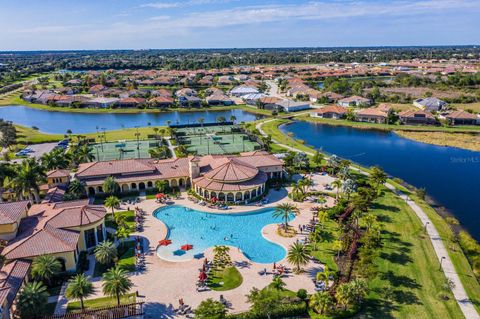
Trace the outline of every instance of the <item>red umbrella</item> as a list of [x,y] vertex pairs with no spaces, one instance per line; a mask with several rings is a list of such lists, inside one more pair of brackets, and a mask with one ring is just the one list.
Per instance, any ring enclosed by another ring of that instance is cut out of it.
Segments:
[[169,239],[162,239],[164,240],[160,240],[159,243],[160,246],[167,246],[171,244],[173,242]]
[[186,251],[193,249],[193,245],[189,244],[186,244],[181,246],[181,250]]
[[216,197],[212,197],[211,200],[212,203],[214,203],[218,200],[217,199]]
[[202,281],[204,281],[208,279],[208,277],[206,273],[202,271],[203,272],[200,272],[199,276],[199,280]]
[[157,194],[156,195],[156,199],[160,199],[164,197],[165,195],[163,193],[159,193]]

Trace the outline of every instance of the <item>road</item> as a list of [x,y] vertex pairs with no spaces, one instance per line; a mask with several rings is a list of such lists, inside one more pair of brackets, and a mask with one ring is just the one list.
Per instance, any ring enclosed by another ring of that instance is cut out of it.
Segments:
[[267,84],[269,88],[268,95],[275,97],[282,98],[284,98],[284,96],[283,96],[279,93],[279,89],[277,83],[273,80],[267,80],[265,83]]
[[[455,284],[452,292],[462,312],[467,319],[480,319],[480,317],[473,304],[469,299],[461,281],[450,258],[447,250],[437,230],[425,212],[413,201],[408,198],[408,196],[387,182],[385,186],[396,193],[399,197],[403,198],[424,225],[426,225],[426,230],[445,276]],[[273,139],[271,141],[279,146],[295,152],[303,152],[299,149],[285,145]],[[257,124],[256,127],[263,136],[268,136],[262,129],[262,125],[268,122],[274,121],[276,119],[270,119]],[[308,155],[313,155],[313,152],[304,152]],[[363,173],[368,175],[368,173],[359,169]]]

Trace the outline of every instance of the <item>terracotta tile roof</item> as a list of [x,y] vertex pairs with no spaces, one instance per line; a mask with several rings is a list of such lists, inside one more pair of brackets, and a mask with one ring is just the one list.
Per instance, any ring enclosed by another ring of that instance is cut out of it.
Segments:
[[259,99],[261,103],[268,104],[274,104],[280,101],[281,101],[281,99],[277,97],[266,96]]
[[48,189],[48,190],[42,203],[50,203],[61,202],[66,192],[66,189],[63,187],[62,187],[59,186]]
[[236,159],[231,159],[227,162],[210,171],[203,176],[213,181],[229,183],[238,182],[242,181],[249,180],[255,177],[259,172],[257,168],[237,162]]
[[16,202],[0,203],[0,224],[11,224],[19,221],[20,217],[27,211],[31,204],[29,201],[20,201]]
[[366,98],[359,96],[350,96],[352,97],[343,98],[345,99],[341,99],[337,102],[348,102],[346,103],[359,101],[362,102],[369,102],[371,101],[367,98]]
[[5,265],[1,268],[0,273],[0,304],[4,305],[5,299],[9,308],[12,305],[24,281],[28,274],[31,265],[31,261],[21,260],[16,260]]
[[384,112],[376,108],[365,108],[367,109],[362,109],[357,112],[358,117],[359,116],[363,116],[367,117],[370,116],[377,117],[381,117],[386,118],[387,116],[388,115]]
[[447,115],[446,116],[447,119],[451,118],[452,119],[469,119],[474,120],[478,118],[477,115],[467,112],[463,110],[456,110]]
[[57,170],[52,170],[48,172],[47,173],[47,177],[55,178],[62,177],[66,177],[70,176],[70,171],[66,169],[55,169]]
[[56,228],[65,228],[83,226],[95,223],[104,218],[107,213],[106,209],[102,206],[86,205],[88,206],[83,206],[67,208],[63,209],[48,221],[46,224]]
[[419,115],[429,119],[434,119],[434,117],[430,112],[421,110],[406,110],[401,112],[397,115],[402,118],[418,117]]
[[139,159],[129,159],[125,160],[103,161],[80,164],[78,170],[76,174],[77,177],[85,177],[103,175],[111,175],[120,174],[153,172],[156,169],[147,161]]
[[209,190],[210,191],[225,191],[223,192],[232,191],[230,192],[248,190],[257,188],[265,183],[268,179],[265,173],[260,171],[254,178],[246,181],[231,184],[227,183],[220,182],[213,180],[207,178],[203,176],[198,178],[193,181],[195,185]]
[[340,114],[345,114],[347,113],[347,109],[344,107],[336,105],[330,105],[326,106],[312,112],[319,114],[333,113]]
[[392,111],[392,106],[390,104],[382,103],[376,108],[381,111],[386,112],[388,113],[391,109]]
[[46,227],[35,232],[30,236],[19,240],[15,240],[7,246],[4,249],[2,253],[6,258],[10,260],[12,259],[29,258],[45,254],[50,254],[73,251],[75,250],[78,242],[79,236],[78,232],[54,228],[50,226],[46,226]]

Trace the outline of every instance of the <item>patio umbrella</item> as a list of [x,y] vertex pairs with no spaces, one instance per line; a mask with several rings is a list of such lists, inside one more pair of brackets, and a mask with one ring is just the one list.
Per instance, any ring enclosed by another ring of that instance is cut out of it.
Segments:
[[212,197],[211,200],[212,203],[216,203],[217,199],[216,197]]
[[200,272],[199,276],[199,280],[202,281],[203,281],[207,280],[208,276],[207,275],[203,270],[202,272]]
[[156,195],[156,199],[160,199],[164,197],[165,195],[163,193],[159,193],[157,194]]
[[164,240],[160,240],[159,243],[160,246],[167,246],[171,244],[173,242],[169,239],[162,239]]
[[186,251],[193,249],[193,245],[189,244],[186,244],[181,246],[181,250]]

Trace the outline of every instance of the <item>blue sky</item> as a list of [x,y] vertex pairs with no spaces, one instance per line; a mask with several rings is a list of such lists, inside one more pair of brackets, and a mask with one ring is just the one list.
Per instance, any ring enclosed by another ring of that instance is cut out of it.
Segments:
[[218,48],[316,46],[359,46],[480,44],[480,0],[353,0],[285,1],[275,0],[261,1],[239,0],[68,0],[0,0],[0,50],[99,49],[196,48]]

